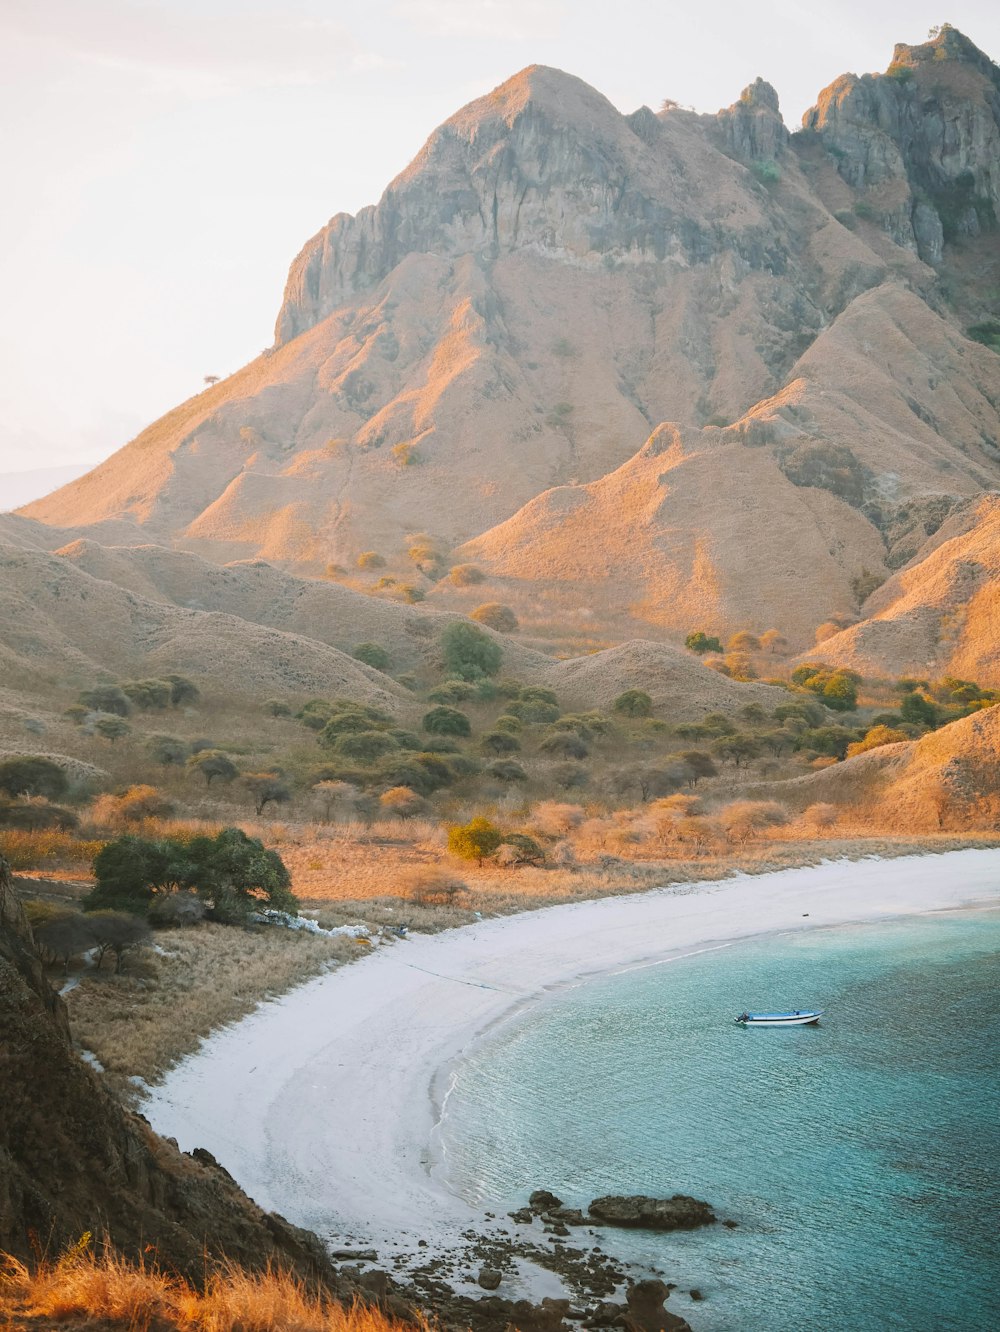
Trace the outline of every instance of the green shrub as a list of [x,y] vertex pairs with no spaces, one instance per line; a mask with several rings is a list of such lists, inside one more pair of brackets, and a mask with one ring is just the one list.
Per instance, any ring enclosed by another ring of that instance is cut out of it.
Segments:
[[451,826],[448,831],[448,850],[464,859],[475,860],[481,865],[484,859],[493,854],[501,843],[502,835],[498,827],[482,816],[471,819],[467,824]]
[[722,653],[723,649],[722,644],[718,637],[708,635],[702,630],[690,632],[685,639],[685,647],[700,655],[712,652]]
[[422,728],[431,734],[439,735],[468,737],[471,733],[471,722],[467,715],[457,709],[446,706],[437,706],[424,715],[422,722]]
[[355,646],[352,654],[355,659],[383,673],[389,669],[391,662],[389,654],[384,648],[377,644],[369,642],[364,642]]
[[501,646],[475,625],[467,621],[457,620],[448,625],[441,636],[441,645],[446,666],[452,676],[469,681],[495,676],[500,668],[503,656]]
[[513,610],[509,607],[500,603],[490,602],[479,606],[470,613],[470,618],[498,632],[505,633],[515,632],[519,626],[519,622]]
[[624,692],[615,699],[613,705],[614,711],[630,718],[640,718],[652,716],[653,704],[650,695],[641,689],[631,689]]

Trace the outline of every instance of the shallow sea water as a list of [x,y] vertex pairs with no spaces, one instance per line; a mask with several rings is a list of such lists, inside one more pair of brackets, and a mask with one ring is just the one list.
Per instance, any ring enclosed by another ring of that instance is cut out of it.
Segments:
[[[718,949],[598,980],[552,997],[501,1026],[455,1068],[441,1128],[442,1174],[452,1189],[480,1205],[522,1206],[532,1188],[549,1187],[572,1206],[604,1193],[695,1194],[740,1226],[664,1236],[605,1230],[601,1242],[607,1250],[660,1271],[679,1286],[667,1306],[689,1318],[697,1332],[982,1332],[1000,1327],[1000,1261],[997,1238],[1000,1185],[1000,986],[1000,911],[982,910],[920,916],[890,923],[787,934]],[[745,1030],[731,1020],[742,1009],[814,1007],[827,1010],[819,1027]],[[686,1293],[695,1286],[706,1295],[694,1304]]]

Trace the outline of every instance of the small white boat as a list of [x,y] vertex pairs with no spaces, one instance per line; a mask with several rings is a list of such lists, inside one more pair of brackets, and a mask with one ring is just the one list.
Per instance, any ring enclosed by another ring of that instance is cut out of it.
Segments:
[[817,1023],[822,1015],[823,1010],[795,1010],[786,1012],[752,1013],[744,1012],[735,1019],[736,1023],[745,1026],[783,1026],[812,1025]]

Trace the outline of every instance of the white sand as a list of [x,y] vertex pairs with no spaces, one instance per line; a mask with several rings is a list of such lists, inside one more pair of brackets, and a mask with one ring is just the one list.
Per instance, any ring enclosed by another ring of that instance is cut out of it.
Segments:
[[[208,1039],[199,1052],[177,1066],[151,1096],[145,1111],[158,1131],[176,1138],[182,1148],[207,1147],[260,1204],[343,1244],[347,1235],[385,1255],[414,1254],[419,1237],[441,1250],[482,1219],[480,1213],[446,1190],[435,1178],[436,1132],[449,1066],[491,1027],[551,993],[599,974],[664,961],[753,935],[875,920],[996,900],[1000,895],[1000,850],[968,850],[939,855],[832,864],[550,908],[399,942],[349,966],[308,983]],[[719,1013],[719,1022],[730,1021],[742,1000],[733,995],[733,1014]]]

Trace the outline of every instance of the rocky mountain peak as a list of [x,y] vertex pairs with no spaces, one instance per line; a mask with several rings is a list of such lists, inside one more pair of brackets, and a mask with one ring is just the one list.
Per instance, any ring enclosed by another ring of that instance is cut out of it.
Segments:
[[744,89],[737,103],[718,112],[717,120],[724,137],[727,151],[747,165],[757,162],[772,161],[787,143],[788,133],[781,116],[778,94],[771,84],[759,77]]
[[803,127],[820,135],[826,148],[836,157],[840,174],[853,188],[865,191],[864,205],[898,243],[932,264],[940,263],[945,241],[994,229],[1000,212],[1000,69],[957,29],[945,25],[935,38],[919,46],[896,45],[892,61],[884,75],[844,75],[824,90],[803,119]]

